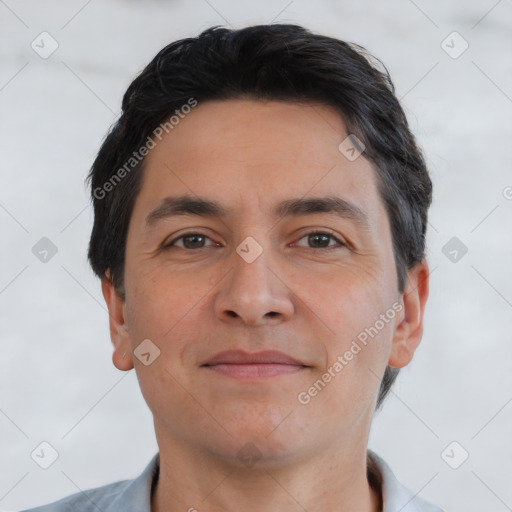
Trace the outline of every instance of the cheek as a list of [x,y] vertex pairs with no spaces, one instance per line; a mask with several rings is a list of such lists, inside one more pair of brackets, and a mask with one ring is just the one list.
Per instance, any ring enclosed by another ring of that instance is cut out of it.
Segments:
[[386,292],[390,288],[379,269],[370,267],[362,268],[348,266],[338,266],[330,274],[312,276],[308,279],[297,282],[295,288],[301,291],[298,295],[309,308],[311,312],[315,313],[328,334],[336,340],[348,340],[357,336],[361,330],[373,324],[386,309],[391,306],[390,299],[391,295]]
[[156,339],[163,343],[176,332],[183,328],[187,323],[189,316],[194,314],[194,310],[201,307],[201,298],[205,296],[207,287],[200,285],[194,277],[176,276],[175,272],[166,272],[156,266],[145,271],[134,272],[126,283],[127,307],[127,320],[133,333]]
[[362,398],[374,392],[387,363],[394,329],[396,312],[393,306],[394,297],[389,283],[379,278],[379,274],[370,270],[364,272],[346,269],[328,279],[317,281],[301,288],[308,293],[302,297],[314,314],[309,313],[309,318],[318,325],[317,343],[322,343],[325,354],[325,366],[318,371],[323,381],[336,382],[331,387],[332,392],[344,403],[347,390]]
[[[350,422],[345,424],[346,428],[355,429],[361,428],[359,420],[363,421],[374,407],[374,402],[377,398],[381,380],[387,364],[391,343],[392,326],[391,322],[379,330],[374,330],[375,320],[368,324],[352,318],[351,323],[345,322],[339,326],[338,335],[326,341],[327,362],[312,377],[307,387],[301,390],[300,403],[309,402],[313,416],[324,417],[325,429],[341,418],[351,418]],[[356,334],[352,336],[346,334],[348,330]],[[339,419],[333,422],[334,417]]]

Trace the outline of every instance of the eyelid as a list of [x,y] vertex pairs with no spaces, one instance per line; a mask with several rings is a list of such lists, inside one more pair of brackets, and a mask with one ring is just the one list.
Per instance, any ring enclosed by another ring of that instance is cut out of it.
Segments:
[[[211,237],[204,233],[199,230],[193,230],[183,233],[182,232],[179,236],[175,236],[172,240],[166,241],[162,244],[162,249],[171,248],[169,247],[174,247],[176,242],[180,240],[189,236],[197,235],[202,236],[209,239],[213,241]],[[185,250],[191,250],[186,248],[185,248]],[[201,247],[203,248],[198,248],[201,249],[206,247]],[[194,249],[197,250],[199,249]]]
[[[336,233],[327,228],[314,228],[302,233],[298,240],[300,240],[307,236],[312,234],[327,235],[336,241],[339,245],[344,247],[348,247],[349,245],[345,240]],[[313,249],[316,250],[326,250],[335,249],[336,247],[335,245],[330,247],[320,248]]]
[[[334,232],[326,228],[314,228],[302,233],[298,239],[299,241],[311,234],[326,235],[330,237],[343,247],[348,247],[349,244]],[[189,236],[198,235],[209,239],[213,241],[211,237],[198,230],[192,230],[181,234],[170,241],[162,245],[163,250],[164,249],[175,246],[176,242]],[[329,250],[337,248],[337,246],[329,246],[331,247],[309,248],[316,251],[323,250]],[[184,250],[197,250],[206,248],[208,247],[200,247],[196,249],[188,249],[184,248]],[[219,245],[217,242],[213,244]]]

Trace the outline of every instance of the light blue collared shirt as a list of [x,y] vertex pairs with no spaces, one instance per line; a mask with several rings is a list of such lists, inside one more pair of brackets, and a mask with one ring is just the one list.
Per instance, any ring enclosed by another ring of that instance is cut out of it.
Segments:
[[[151,494],[153,485],[159,475],[159,454],[157,453],[139,476],[132,480],[121,481],[71,495],[53,503],[21,512],[96,512],[100,511],[105,512],[151,512]],[[385,461],[373,451],[367,450],[368,455],[373,461],[372,466],[378,469],[379,473],[376,477],[380,482],[383,499],[383,512],[443,512],[443,510],[417,496],[401,484]]]

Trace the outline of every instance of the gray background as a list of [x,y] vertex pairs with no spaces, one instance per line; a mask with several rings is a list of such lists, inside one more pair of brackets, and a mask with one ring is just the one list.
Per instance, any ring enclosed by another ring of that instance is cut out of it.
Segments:
[[[428,257],[432,272],[423,341],[412,364],[402,371],[391,396],[372,426],[370,447],[385,458],[405,486],[447,509],[471,512],[512,510],[512,314],[511,227],[512,211],[511,143],[512,139],[512,1],[316,1],[294,0],[246,2],[227,0],[156,1],[74,0],[0,1],[0,137],[1,159],[0,219],[2,242],[0,273],[1,354],[0,363],[0,510],[14,510],[47,502],[77,491],[138,475],[157,449],[151,415],[141,396],[134,371],[122,373],[112,365],[107,316],[99,284],[86,263],[86,249],[93,219],[84,179],[102,139],[119,110],[122,94],[133,78],[162,47],[175,39],[195,35],[211,25],[241,26],[274,21],[300,23],[313,30],[358,43],[368,48],[388,66],[412,127],[426,154],[435,189],[428,236]],[[40,468],[30,456],[43,440],[53,445],[60,457],[47,469]],[[48,59],[41,58],[30,45],[46,30],[60,45]],[[48,237],[59,251],[45,263],[34,255],[31,248],[43,237]],[[459,248],[456,262],[449,242],[454,236],[468,249],[464,256]],[[449,466],[459,462],[464,449],[470,456],[457,470]],[[456,30],[470,46],[459,56],[465,41],[449,34]],[[443,452],[452,441],[459,443],[454,451]]]

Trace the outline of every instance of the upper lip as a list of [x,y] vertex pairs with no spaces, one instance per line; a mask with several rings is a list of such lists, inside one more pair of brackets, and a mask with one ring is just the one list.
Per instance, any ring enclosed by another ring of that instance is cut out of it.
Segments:
[[218,353],[206,361],[200,366],[210,366],[220,364],[283,364],[290,365],[307,366],[302,362],[288,355],[278,351],[272,350],[262,351],[254,353],[250,353],[239,350],[226,350]]

